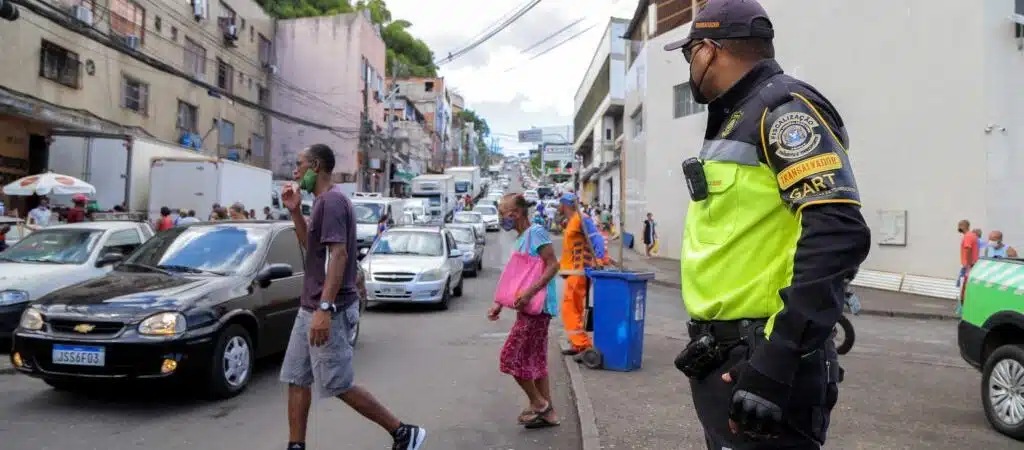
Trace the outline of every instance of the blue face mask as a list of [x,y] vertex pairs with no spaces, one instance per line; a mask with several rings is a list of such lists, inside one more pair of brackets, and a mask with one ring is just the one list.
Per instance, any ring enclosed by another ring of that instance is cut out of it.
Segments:
[[503,230],[507,231],[511,231],[515,229],[515,219],[508,217],[502,217],[501,222],[501,226]]

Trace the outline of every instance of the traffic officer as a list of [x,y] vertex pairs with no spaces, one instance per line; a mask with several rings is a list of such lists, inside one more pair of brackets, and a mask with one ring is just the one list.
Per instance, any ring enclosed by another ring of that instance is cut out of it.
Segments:
[[699,157],[686,160],[682,165],[691,197],[685,223],[681,268],[682,295],[692,321],[688,325],[691,341],[676,359],[676,366],[690,378],[694,403],[710,449],[818,449],[825,441],[831,410],[836,405],[841,377],[831,333],[843,309],[843,279],[852,275],[869,252],[870,232],[860,212],[860,197],[847,152],[848,140],[842,119],[832,104],[810,85],[785,74],[774,58],[774,28],[762,6],[756,0],[711,0],[696,16],[688,38],[665,46],[666,51],[681,50],[690,67],[689,88],[696,102],[708,104],[708,124]]

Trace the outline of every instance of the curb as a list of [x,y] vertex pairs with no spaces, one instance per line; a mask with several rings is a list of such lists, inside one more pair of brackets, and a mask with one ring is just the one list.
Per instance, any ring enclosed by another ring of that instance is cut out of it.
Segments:
[[[861,309],[860,314],[870,316],[916,319],[927,320],[955,321],[960,320],[959,316],[948,314],[924,312],[899,311],[868,309]],[[662,280],[655,279],[650,281],[651,284],[678,290],[681,289],[681,284]]]
[[[579,365],[573,360],[572,356],[563,356],[563,360],[569,373],[571,388],[579,420],[582,445],[582,450],[601,450],[601,446],[593,407],[585,388]],[[564,350],[569,349],[569,344],[564,339],[560,338],[559,349]]]

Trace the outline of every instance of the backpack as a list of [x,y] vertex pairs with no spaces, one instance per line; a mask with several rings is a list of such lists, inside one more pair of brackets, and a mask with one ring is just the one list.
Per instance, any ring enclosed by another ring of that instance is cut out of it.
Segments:
[[581,227],[589,242],[594,254],[595,258],[599,260],[605,258],[606,254],[606,244],[604,236],[599,230],[595,222],[589,215],[581,214]]

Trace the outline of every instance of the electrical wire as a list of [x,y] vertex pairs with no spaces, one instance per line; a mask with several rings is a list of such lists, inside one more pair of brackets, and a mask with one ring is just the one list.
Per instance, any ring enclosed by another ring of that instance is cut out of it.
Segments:
[[451,62],[489,40],[505,29],[539,4],[542,0],[532,0],[527,5],[518,11],[510,18],[505,20],[496,28],[488,32],[483,36],[464,48],[452,53],[447,57],[434,62],[438,66]]
[[569,29],[577,25],[582,22],[587,18],[581,17],[537,42],[531,45],[519,53],[524,54],[529,54],[533,50]]
[[532,56],[525,61],[504,70],[505,73],[509,72],[515,69],[522,67],[522,64],[536,59],[573,40],[578,38],[584,34],[597,26],[597,24],[594,24],[587,27],[573,35],[559,42],[539,53]]
[[[477,39],[498,26],[504,21],[508,20],[513,15],[517,12],[525,8],[532,0],[528,0],[522,4],[508,11],[492,23],[486,26],[479,32],[469,39],[460,47],[455,48],[464,48]],[[448,52],[448,54],[452,54],[454,52]]]

